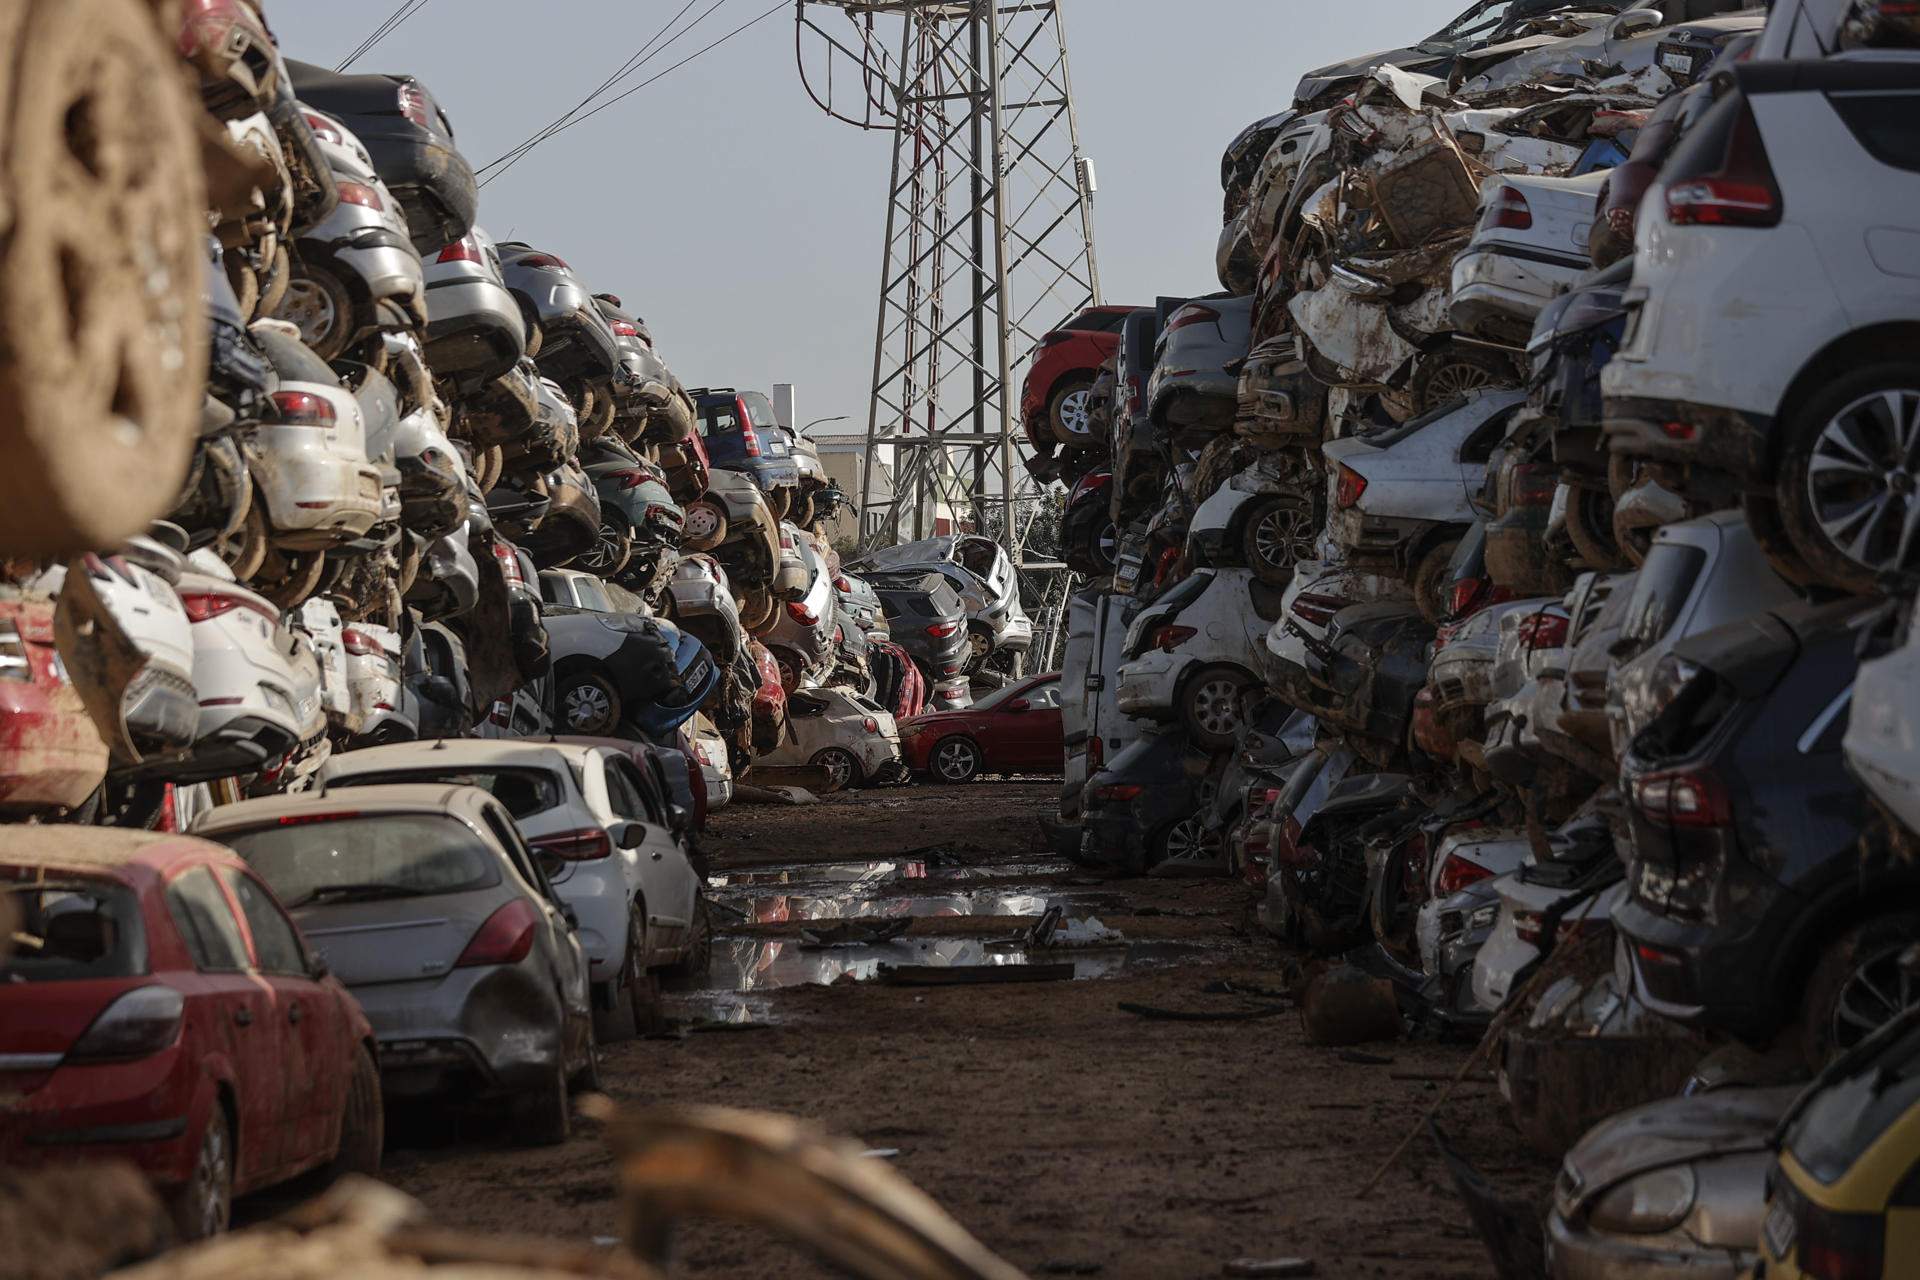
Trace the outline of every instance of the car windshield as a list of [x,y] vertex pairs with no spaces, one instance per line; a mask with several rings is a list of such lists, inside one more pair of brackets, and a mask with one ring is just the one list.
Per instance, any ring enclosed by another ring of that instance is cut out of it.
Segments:
[[550,810],[564,802],[565,794],[558,778],[547,770],[535,768],[510,768],[482,770],[447,767],[422,767],[385,770],[329,779],[328,788],[439,783],[454,786],[474,786],[486,791],[501,803],[517,821]]
[[1873,1062],[1849,1076],[1818,1090],[1795,1120],[1787,1136],[1786,1147],[1806,1171],[1821,1184],[1830,1186],[1847,1173],[1870,1145],[1885,1135],[1920,1098],[1920,1028],[1893,1037]]
[[147,949],[138,900],[132,889],[104,880],[76,876],[0,888],[0,916],[13,915],[11,956],[0,962],[0,984],[127,977],[147,972]]
[[294,815],[273,825],[213,834],[250,864],[290,910],[314,904],[423,896],[488,888],[500,883],[498,862],[479,836],[458,820],[448,815],[383,813],[376,815]]

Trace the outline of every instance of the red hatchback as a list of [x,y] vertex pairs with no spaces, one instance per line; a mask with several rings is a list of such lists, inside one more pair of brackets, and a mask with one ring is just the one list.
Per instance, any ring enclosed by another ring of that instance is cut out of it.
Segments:
[[1018,682],[984,697],[966,709],[929,713],[900,723],[901,748],[911,769],[941,782],[965,783],[986,772],[1062,774],[1064,767],[1064,747],[1060,700],[1060,674],[1055,672]]
[[1021,408],[1024,427],[1032,445],[1049,453],[1051,444],[1083,444],[1088,442],[1087,394],[1101,369],[1117,351],[1122,325],[1135,308],[1130,306],[1089,307],[1040,339],[1023,384]]
[[0,917],[8,917],[11,955],[0,945],[0,1164],[16,1166],[120,1156],[138,1164],[166,1195],[178,1234],[192,1240],[226,1228],[233,1198],[331,1162],[338,1171],[378,1172],[383,1135],[380,1087],[371,1029],[354,998],[316,962],[273,895],[234,854],[217,844],[182,836],[105,828],[16,826],[0,828]]

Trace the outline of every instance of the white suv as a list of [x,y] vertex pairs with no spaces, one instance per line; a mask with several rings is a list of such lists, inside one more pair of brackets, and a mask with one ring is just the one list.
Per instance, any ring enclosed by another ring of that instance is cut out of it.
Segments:
[[1743,502],[1756,532],[1783,573],[1868,590],[1879,570],[1913,562],[1920,521],[1920,136],[1920,58],[1888,51],[1803,62],[1746,63],[1678,144],[1639,213],[1625,344],[1603,373],[1608,445],[1619,460],[1682,470],[1681,485],[1711,507]]

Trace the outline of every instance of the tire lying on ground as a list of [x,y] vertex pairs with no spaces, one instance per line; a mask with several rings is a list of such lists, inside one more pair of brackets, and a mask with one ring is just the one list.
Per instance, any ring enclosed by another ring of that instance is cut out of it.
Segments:
[[113,547],[169,509],[184,479],[201,409],[209,341],[201,293],[207,241],[204,185],[193,114],[178,57],[143,0],[0,0],[0,329],[0,457],[0,552],[37,557]]

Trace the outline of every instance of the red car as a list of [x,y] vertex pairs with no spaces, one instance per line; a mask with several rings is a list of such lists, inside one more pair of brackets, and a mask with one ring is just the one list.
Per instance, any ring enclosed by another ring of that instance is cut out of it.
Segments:
[[1099,306],[1086,309],[1043,337],[1037,345],[1023,385],[1021,408],[1023,423],[1030,442],[1044,453],[1051,453],[1053,444],[1085,444],[1089,430],[1086,395],[1102,367],[1115,355],[1124,321],[1136,308],[1129,306]]
[[912,718],[899,725],[902,749],[910,768],[944,783],[965,783],[984,773],[1063,773],[1064,763],[1063,730],[1060,707],[1060,677],[1057,671],[1022,681],[985,696],[966,709],[936,712]]
[[0,601],[0,813],[15,817],[79,807],[98,789],[108,765],[108,751],[85,706],[66,675],[55,645],[53,600],[45,598],[23,598],[17,594]]
[[194,1240],[225,1229],[233,1198],[330,1163],[337,1172],[378,1172],[383,1137],[380,1083],[371,1028],[356,1001],[314,958],[269,889],[227,848],[190,837],[104,827],[0,827],[0,915],[11,915],[12,952],[0,958],[0,1164],[18,1166],[65,1160],[129,1159],[143,1169],[165,1195],[178,1234]]
[[787,713],[787,693],[779,663],[768,648],[758,640],[749,640],[749,651],[760,676],[760,685],[753,697],[752,711],[755,746],[758,750],[769,751],[778,746],[785,728]]

